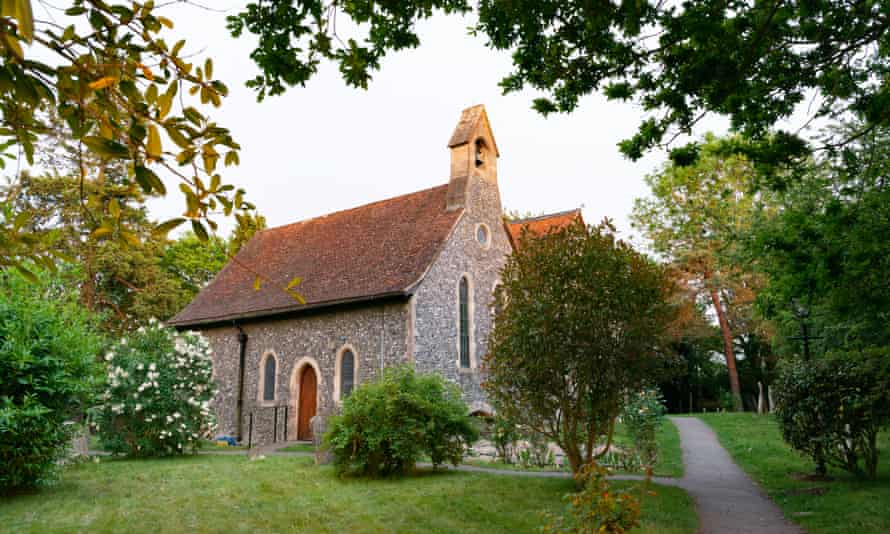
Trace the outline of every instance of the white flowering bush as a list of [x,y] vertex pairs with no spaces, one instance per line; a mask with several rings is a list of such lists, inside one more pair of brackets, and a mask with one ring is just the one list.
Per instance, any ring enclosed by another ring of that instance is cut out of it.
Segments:
[[182,333],[163,327],[153,319],[147,326],[118,341],[105,355],[108,370],[105,390],[101,398],[103,403],[93,412],[103,446],[110,452],[138,456],[164,456],[196,451],[201,440],[212,435],[216,423],[208,405],[215,392],[212,376],[211,349],[206,339],[198,333],[188,332]]

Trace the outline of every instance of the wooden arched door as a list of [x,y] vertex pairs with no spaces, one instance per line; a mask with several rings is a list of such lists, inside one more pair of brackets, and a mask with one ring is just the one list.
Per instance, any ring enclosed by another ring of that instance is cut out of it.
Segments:
[[316,415],[317,403],[317,377],[314,368],[310,365],[305,365],[300,374],[299,381],[298,429],[297,436],[298,440],[312,440],[312,431],[310,423],[311,419]]

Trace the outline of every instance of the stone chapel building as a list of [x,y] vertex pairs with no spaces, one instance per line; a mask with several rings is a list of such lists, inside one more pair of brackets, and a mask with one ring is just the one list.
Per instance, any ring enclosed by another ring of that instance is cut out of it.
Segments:
[[[497,178],[498,149],[483,105],[464,110],[448,144],[451,154],[450,178],[444,185],[256,233],[235,257],[169,324],[178,328],[200,330],[212,343],[214,374],[219,390],[214,402],[220,434],[255,443],[312,438],[312,417],[331,413],[351,390],[389,365],[411,361],[419,372],[437,372],[458,384],[472,412],[492,412],[481,386],[480,363],[492,324],[491,304],[500,271],[524,227],[536,233],[567,224],[581,216],[578,210],[508,224],[504,222]],[[303,280],[298,290],[307,303],[301,305],[281,289],[297,275]],[[253,288],[254,274],[241,265],[253,266],[274,282],[258,291]]]

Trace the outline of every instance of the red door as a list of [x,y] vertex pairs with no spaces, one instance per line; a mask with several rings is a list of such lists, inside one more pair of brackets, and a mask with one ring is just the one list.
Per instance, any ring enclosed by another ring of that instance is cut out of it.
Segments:
[[298,440],[312,440],[312,432],[310,422],[311,418],[315,416],[316,412],[317,386],[317,378],[314,370],[312,366],[306,365],[301,373],[300,379],[299,400],[298,431],[297,436]]

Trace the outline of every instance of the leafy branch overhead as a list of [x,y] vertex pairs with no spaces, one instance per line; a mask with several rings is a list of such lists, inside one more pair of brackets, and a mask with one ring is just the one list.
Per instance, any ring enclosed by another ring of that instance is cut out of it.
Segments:
[[[855,114],[867,122],[860,132],[826,138],[820,148],[835,150],[878,125],[890,125],[890,10],[887,1],[858,2],[827,0],[812,2],[767,0],[763,2],[692,0],[685,2],[590,2],[582,0],[480,0],[476,6],[465,0],[411,0],[384,2],[377,0],[267,0],[251,3],[239,14],[229,18],[229,28],[236,37],[248,32],[258,37],[258,45],[251,55],[261,72],[251,83],[260,98],[281,93],[289,86],[304,84],[316,71],[321,60],[335,61],[348,85],[365,88],[387,52],[419,46],[416,24],[437,12],[464,14],[475,8],[479,19],[469,32],[486,37],[489,48],[511,51],[514,69],[500,82],[504,92],[516,92],[528,87],[543,91],[545,96],[534,101],[534,108],[544,114],[573,111],[585,95],[601,91],[610,100],[637,102],[647,114],[634,135],[620,143],[622,153],[634,160],[655,147],[670,146],[679,134],[688,133],[708,112],[728,116],[734,128],[756,142],[744,148],[749,159],[772,167],[798,162],[809,150],[799,130],[773,131],[797,110],[806,109],[808,117],[802,128],[817,118],[835,122]],[[675,147],[678,161],[695,155],[694,147]]]
[[[227,129],[213,121],[200,107],[219,107],[228,90],[224,84],[214,78],[211,58],[193,64],[183,52],[187,42],[168,43],[164,37],[174,22],[160,14],[153,1],[118,3],[95,0],[73,0],[67,10],[41,2],[48,20],[34,18],[31,0],[3,0],[0,4],[0,112],[0,166],[23,155],[28,164],[34,164],[36,143],[53,129],[52,117],[60,117],[62,126],[75,141],[79,162],[80,182],[102,179],[105,165],[124,164],[131,195],[167,195],[167,188],[158,173],[176,176],[186,204],[182,216],[159,225],[157,232],[165,233],[188,221],[197,236],[204,238],[217,226],[211,216],[220,211],[225,215],[254,209],[244,198],[244,191],[223,183],[219,168],[239,164],[239,147]],[[5,230],[0,248],[0,265],[20,265],[24,257],[51,265],[48,255],[28,241],[36,237]],[[136,241],[135,233],[98,216],[94,238]],[[117,203],[84,194],[84,208],[115,216]],[[27,227],[25,219],[17,227]]]

